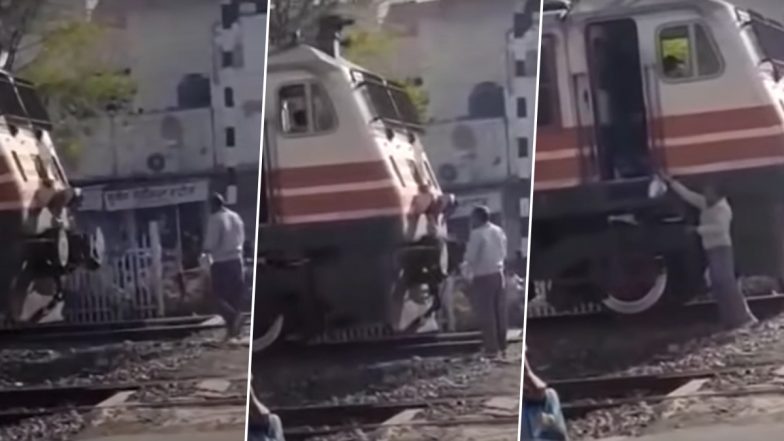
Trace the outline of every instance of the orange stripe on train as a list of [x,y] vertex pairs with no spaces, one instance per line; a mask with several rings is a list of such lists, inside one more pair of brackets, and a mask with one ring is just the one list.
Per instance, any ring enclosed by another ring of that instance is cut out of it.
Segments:
[[348,163],[301,167],[284,168],[270,171],[271,180],[277,187],[287,189],[314,187],[377,181],[391,178],[384,160],[367,162]]
[[303,216],[342,212],[384,209],[398,207],[401,213],[407,208],[403,203],[401,198],[393,187],[387,188],[334,192],[328,192],[308,195],[282,196],[274,198],[272,202],[275,214],[282,217]]
[[[727,132],[754,129],[767,128],[783,124],[775,109],[770,106],[753,107],[682,115],[667,116],[653,121],[653,127],[648,128],[657,134],[662,133],[665,138],[676,138],[715,134]],[[575,127],[561,128],[543,127],[538,130],[536,144],[536,152],[574,148],[578,145],[580,129]],[[592,138],[594,126],[584,126],[582,135],[584,143]]]

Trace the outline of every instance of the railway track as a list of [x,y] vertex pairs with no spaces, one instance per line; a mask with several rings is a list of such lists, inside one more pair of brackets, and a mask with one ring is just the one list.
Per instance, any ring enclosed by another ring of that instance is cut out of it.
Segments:
[[[677,323],[682,320],[715,320],[718,314],[716,302],[712,300],[699,300],[679,307],[655,309],[647,313],[628,316],[621,316],[608,311],[598,304],[584,304],[567,311],[558,311],[550,307],[529,307],[527,316],[528,324],[533,327],[556,326],[563,324],[578,324],[582,322],[596,323],[598,321],[613,323],[633,322],[635,324],[642,324],[651,323],[655,324],[668,323]],[[748,297],[747,301],[750,308],[758,318],[770,317],[784,311],[784,294],[773,294],[769,295]]]
[[[169,387],[173,385],[191,385],[195,388],[199,382],[212,379],[197,377],[137,382],[88,385],[72,385],[9,387],[0,389],[0,402],[5,403],[0,413],[0,425],[14,424],[26,418],[39,417],[72,411],[89,412],[99,406],[106,409],[113,408],[155,408],[179,406],[186,407],[202,407],[228,405],[246,406],[245,396],[180,400],[168,400],[152,402],[122,402],[114,404],[107,404],[109,399],[120,393],[138,392],[158,387]],[[233,378],[232,381],[248,381],[244,378]]]
[[[189,316],[181,317],[94,324],[71,324],[63,323],[14,328],[0,328],[0,345],[13,345],[77,343],[84,342],[95,344],[129,341],[162,340],[181,339],[200,332],[222,329],[224,325],[213,316]],[[251,315],[245,313],[247,321]]]
[[[345,404],[274,408],[270,410],[277,414],[284,423],[286,440],[309,440],[355,430],[370,432],[397,426],[421,426],[481,424],[500,424],[517,425],[518,415],[499,416],[461,419],[447,419],[431,421],[415,420],[396,421],[396,417],[406,412],[419,411],[440,407],[462,407],[473,403],[477,404],[499,396],[479,395],[466,395],[457,397],[451,397],[423,400],[376,403]],[[514,394],[505,398],[517,399]]]
[[564,414],[568,418],[579,418],[590,412],[634,403],[655,403],[682,398],[706,396],[747,395],[766,393],[784,393],[784,387],[765,388],[749,390],[739,389],[734,391],[704,392],[698,391],[704,382],[724,376],[741,375],[753,369],[762,368],[779,368],[777,364],[763,364],[752,365],[720,369],[687,371],[658,374],[651,374],[627,376],[609,376],[549,381],[549,385],[558,391],[563,403]]
[[[516,390],[506,395],[465,395],[422,400],[378,403],[336,404],[272,408],[273,412],[279,415],[284,423],[286,439],[302,441],[359,430],[367,433],[395,426],[441,426],[505,424],[518,425],[517,414],[488,417],[452,418],[430,420],[414,419],[395,421],[396,416],[408,411],[422,411],[442,407],[456,408],[469,406],[497,397],[516,398]],[[558,390],[563,402],[563,410],[567,419],[579,418],[593,411],[644,402],[652,404],[681,398],[784,393],[784,386],[701,393],[695,385],[721,376],[741,374],[753,368],[777,366],[764,364],[717,370],[703,370],[628,376],[611,376],[555,380],[550,382],[550,386]]]
[[[352,362],[377,362],[403,359],[416,356],[421,357],[439,357],[465,355],[480,352],[482,345],[481,335],[477,332],[462,332],[458,333],[433,333],[389,336],[360,340],[337,342],[322,342],[312,343],[297,341],[287,341],[272,347],[262,353],[254,354],[252,358],[266,361],[285,361],[295,358],[299,361],[314,359],[314,361],[350,355]],[[522,339],[520,330],[508,331],[507,343],[520,343]]]

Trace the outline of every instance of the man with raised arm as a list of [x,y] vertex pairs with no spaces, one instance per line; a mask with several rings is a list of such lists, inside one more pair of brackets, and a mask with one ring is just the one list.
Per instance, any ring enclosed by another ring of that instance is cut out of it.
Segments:
[[727,199],[716,186],[711,184],[705,185],[702,194],[693,191],[671,177],[663,175],[661,177],[668,185],[670,189],[684,201],[699,211],[699,224],[696,229],[707,257],[712,290],[718,304],[721,323],[730,328],[736,328],[757,321],[749,309],[745,298],[739,289],[736,278],[733,247],[731,235],[731,226],[733,215],[731,207]]

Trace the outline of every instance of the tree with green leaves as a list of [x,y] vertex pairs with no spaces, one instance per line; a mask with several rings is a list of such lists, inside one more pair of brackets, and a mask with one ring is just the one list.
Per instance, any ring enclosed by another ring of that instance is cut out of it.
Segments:
[[108,60],[106,42],[107,29],[83,16],[63,11],[62,3],[57,4],[54,0],[0,0],[0,43],[8,55],[5,69],[34,83],[49,111],[54,126],[53,138],[65,161],[74,164],[78,159],[88,128],[87,122],[108,113],[122,112],[126,109],[136,92],[136,86],[128,71],[120,70]]
[[307,34],[312,31],[319,18],[333,11],[340,1],[336,0],[270,0],[270,5],[268,9],[269,19],[269,34],[268,39],[271,46],[275,46],[286,42],[296,32]]
[[[392,58],[392,54],[396,47],[396,38],[393,34],[383,31],[372,31],[361,29],[354,29],[347,33],[347,46],[344,52],[345,58],[361,66],[366,66],[378,71],[382,75],[389,76],[384,70]],[[396,80],[404,89],[413,103],[417,110],[421,121],[427,121],[428,115],[429,95],[422,85],[421,80],[410,78],[401,81]]]
[[[290,41],[292,35],[299,32],[305,41],[318,32],[319,19],[335,12],[339,5],[349,3],[348,1],[332,0],[271,0],[269,11],[270,46],[284,45]],[[371,30],[354,27],[345,34],[345,48],[343,54],[345,58],[359,65],[367,67],[384,76],[389,76],[383,67],[389,64],[396,46],[395,35],[381,30]],[[402,85],[418,110],[422,121],[426,121],[429,98],[420,81],[411,79],[396,81]],[[352,0],[356,4],[363,4],[372,8],[372,2],[368,0]]]

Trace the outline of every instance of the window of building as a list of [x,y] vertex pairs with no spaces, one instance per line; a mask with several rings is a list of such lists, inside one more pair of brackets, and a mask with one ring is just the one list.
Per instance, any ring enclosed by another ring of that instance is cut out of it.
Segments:
[[708,30],[701,24],[697,23],[670,26],[662,29],[659,33],[659,51],[661,71],[666,78],[677,80],[694,79],[708,77],[719,74],[722,68],[722,63],[718,50],[711,37]]
[[233,66],[233,62],[234,54],[232,51],[227,51],[223,50],[222,52],[221,50],[221,63],[222,67],[227,68],[231,67]]
[[233,88],[229,87],[225,87],[227,88],[224,88],[224,103],[225,107],[229,108],[234,107],[234,97]]
[[223,29],[228,29],[238,20],[239,14],[239,6],[237,2],[232,2],[230,3],[221,5],[221,20]]
[[552,37],[543,37],[541,49],[541,66],[539,77],[537,126],[541,127],[551,126],[559,123],[558,106],[557,75],[554,53],[554,42]]
[[513,34],[515,38],[522,38],[527,30],[531,28],[532,22],[532,18],[530,15],[523,12],[519,12],[514,14],[513,23]]
[[228,127],[226,128],[225,129],[225,141],[226,147],[234,147],[236,143],[236,138],[235,129],[232,127]]
[[519,77],[523,77],[527,75],[526,68],[526,62],[523,60],[516,60],[515,63],[515,76]]
[[278,90],[280,127],[283,133],[297,135],[319,133],[333,130],[337,125],[337,115],[327,92],[320,84],[314,83],[290,84],[282,87]]
[[517,117],[522,118],[528,117],[527,116],[527,101],[526,99],[522,97],[518,97],[517,100],[517,110],[516,108]]
[[518,157],[529,157],[528,138],[526,137],[520,137],[517,139],[518,149]]

